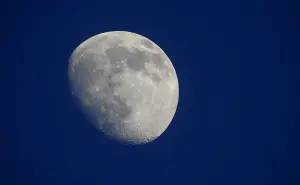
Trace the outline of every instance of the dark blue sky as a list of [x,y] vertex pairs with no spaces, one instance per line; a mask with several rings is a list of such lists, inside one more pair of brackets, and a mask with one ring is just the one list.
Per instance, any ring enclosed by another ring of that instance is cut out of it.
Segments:
[[[243,1],[231,0],[197,1],[193,2],[183,1],[110,1],[46,0],[17,1],[5,3],[2,30],[2,61],[4,65],[1,75],[6,83],[3,114],[5,118],[1,123],[4,129],[0,129],[1,147],[0,184],[33,185],[100,185],[139,184],[212,185],[300,185],[300,180],[300,125],[300,62],[299,52],[300,34],[299,5],[298,1],[275,1],[259,0]],[[167,130],[158,140],[143,146],[125,146],[106,139],[90,124],[71,98],[68,87],[67,74],[68,59],[71,53],[81,42],[98,33],[116,30],[121,30],[135,32],[151,39],[165,51],[175,66],[180,83],[180,96],[178,109],[173,121]]]

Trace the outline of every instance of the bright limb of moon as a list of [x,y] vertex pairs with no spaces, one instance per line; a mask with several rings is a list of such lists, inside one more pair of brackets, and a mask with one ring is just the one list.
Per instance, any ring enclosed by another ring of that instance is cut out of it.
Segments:
[[76,48],[69,59],[69,68],[68,72],[70,85],[72,93],[82,109],[94,126],[111,138],[123,142],[133,144],[140,144],[147,143],[156,139],[167,129],[173,118],[177,108],[179,93],[179,88],[177,76],[173,65],[168,57],[162,49],[152,41],[145,37],[132,32],[118,31],[112,31],[93,36],[85,41]]

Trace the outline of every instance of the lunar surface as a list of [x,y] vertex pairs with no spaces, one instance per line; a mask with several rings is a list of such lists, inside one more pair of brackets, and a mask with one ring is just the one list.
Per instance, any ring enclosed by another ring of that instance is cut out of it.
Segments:
[[92,37],[85,41],[76,48],[69,59],[69,67],[68,72],[70,85],[73,96],[94,126],[110,138],[122,142],[130,144],[142,144],[150,142],[156,139],[167,129],[173,118],[177,108],[179,93],[178,79],[174,68],[170,60],[163,50],[153,42],[145,37],[131,32],[119,31],[107,32]]

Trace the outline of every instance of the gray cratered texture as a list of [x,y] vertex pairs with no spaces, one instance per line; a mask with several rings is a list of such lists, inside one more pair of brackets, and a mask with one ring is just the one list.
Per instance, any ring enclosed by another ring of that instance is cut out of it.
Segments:
[[179,90],[177,76],[174,68],[170,60],[160,47],[150,40],[140,35],[134,33],[121,31],[114,31],[100,34],[92,37],[78,46],[72,54],[69,61],[69,79],[72,92],[80,106],[94,125],[108,136],[119,141],[132,144],[142,144],[152,141],[161,135],[166,129],[173,118],[178,104]]

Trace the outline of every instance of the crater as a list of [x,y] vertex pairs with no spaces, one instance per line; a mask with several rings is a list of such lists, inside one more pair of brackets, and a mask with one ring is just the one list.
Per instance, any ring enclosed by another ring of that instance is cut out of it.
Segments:
[[159,69],[163,69],[167,67],[166,66],[164,62],[164,59],[161,55],[163,54],[151,54],[151,60]]
[[150,73],[149,71],[145,71],[142,73],[146,76],[147,76],[156,83],[159,83],[162,79],[159,75],[155,73]]
[[159,75],[158,75],[154,73],[155,74],[150,74],[150,76],[154,82],[155,81],[157,83],[158,83],[162,80],[160,76],[159,78]]
[[146,39],[142,39],[141,43],[146,47],[150,49],[152,49],[153,48],[153,44],[148,40]]

